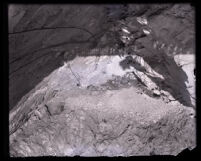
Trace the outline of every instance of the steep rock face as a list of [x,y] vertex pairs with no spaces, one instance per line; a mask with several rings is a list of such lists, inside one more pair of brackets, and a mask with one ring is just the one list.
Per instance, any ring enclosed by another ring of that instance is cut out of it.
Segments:
[[[142,58],[145,61],[143,62],[137,62],[144,67],[144,62],[152,68],[151,69],[163,76],[163,79],[151,77],[152,81],[155,82],[160,89],[170,92],[176,100],[178,100],[183,104],[187,106],[195,106],[195,84],[195,79],[193,82],[193,75],[195,67],[195,53],[194,49],[195,41],[194,18],[194,11],[191,5],[183,5],[158,5],[145,6],[143,7],[147,8],[143,13],[135,13],[137,9],[135,5],[129,5],[130,13],[125,20],[120,20],[118,24],[120,29],[121,27],[122,29],[120,33],[121,40],[124,44],[131,55],[134,53]],[[126,67],[134,65],[132,63]],[[143,5],[137,7],[142,7]]]
[[[74,49],[77,50],[67,58],[72,59],[82,51],[96,47],[109,46],[115,49],[115,45],[119,46],[127,44],[126,40],[119,40],[121,35],[118,30],[125,26],[131,31],[130,43],[138,52],[152,68],[157,68],[156,64],[160,63],[162,58],[170,59],[161,55],[165,49],[165,54],[172,55],[181,55],[190,54],[194,55],[194,11],[192,6],[183,4],[185,5],[116,5],[90,6],[69,5],[65,6],[57,5],[52,6],[50,5],[14,5],[9,7],[9,32],[14,34],[9,34],[9,91],[10,95],[9,100],[11,110],[22,96],[28,92],[46,76],[59,66],[63,59],[62,52]],[[185,92],[186,85],[180,82],[182,86],[177,90],[182,89],[176,93]],[[185,105],[193,105],[188,102],[192,99],[185,96],[182,101],[186,100]],[[119,21],[120,25],[111,30],[111,23],[116,24]],[[176,78],[177,80],[169,84],[176,84],[181,78]],[[180,72],[177,76],[183,75],[182,78],[186,77],[184,73]],[[143,25],[143,17],[149,23]],[[173,70],[171,69],[161,69],[160,72],[164,74],[164,70]],[[175,69],[180,70],[177,66],[173,65]],[[145,32],[152,32],[146,36]],[[190,72],[196,67],[192,66]],[[175,97],[179,94],[172,93]],[[86,15],[83,20],[82,15]],[[126,51],[130,47],[126,46]],[[26,82],[22,87],[22,82]],[[136,54],[135,51],[130,54]],[[189,95],[187,91],[185,95]],[[127,34],[123,39],[126,39]],[[174,64],[174,61],[169,61]],[[164,64],[159,67],[164,66]],[[165,81],[169,82],[170,80]]]
[[[9,7],[9,84],[9,91],[10,95],[9,99],[10,105],[10,109],[18,102],[20,98],[28,92],[46,76],[61,65],[63,58],[62,54],[58,55],[58,52],[64,51],[74,48],[85,49],[90,48],[92,43],[91,38],[95,42],[96,40],[96,36],[100,36],[101,32],[107,28],[107,24],[104,23],[106,19],[105,16],[104,8],[100,6],[88,5],[85,6],[73,5],[14,5]],[[86,18],[82,18],[84,14]]]
[[[190,5],[115,5],[95,6],[91,5],[81,6],[65,6],[34,5],[30,6],[10,6],[10,16],[15,15],[13,19],[9,19],[9,32],[14,33],[9,35],[10,45],[10,78],[10,111],[9,115],[10,151],[11,156],[41,156],[45,155],[70,156],[78,155],[85,156],[119,156],[168,154],[176,155],[186,148],[192,149],[196,146],[195,131],[195,109],[190,107],[195,107],[195,79],[193,72],[195,67],[194,56],[194,11]],[[16,33],[21,31],[34,30],[28,32]],[[66,28],[56,28],[60,26]]]

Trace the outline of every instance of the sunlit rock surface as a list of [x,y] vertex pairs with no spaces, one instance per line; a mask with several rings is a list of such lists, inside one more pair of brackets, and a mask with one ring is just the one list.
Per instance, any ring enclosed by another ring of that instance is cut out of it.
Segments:
[[28,6],[20,5],[13,5],[9,7],[9,60],[10,64],[9,79],[10,112],[9,117],[10,149],[10,155],[14,157],[35,156],[125,156],[148,155],[176,155],[187,148],[191,150],[196,147],[196,135],[195,121],[196,113],[195,80],[194,19],[194,8],[188,4],[178,5],[133,5],[103,5],[99,6],[91,5],[32,5]]

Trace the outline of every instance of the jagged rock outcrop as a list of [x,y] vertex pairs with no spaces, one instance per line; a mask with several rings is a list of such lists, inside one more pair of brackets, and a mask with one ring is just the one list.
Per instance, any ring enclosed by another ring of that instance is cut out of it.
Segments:
[[194,11],[191,5],[139,5],[129,4],[127,5],[103,5],[99,6],[91,5],[82,6],[74,5],[54,5],[10,6],[9,11],[9,50],[10,66],[9,77],[10,109],[9,118],[10,152],[11,156],[73,156],[77,155],[84,156],[122,156],[145,155],[176,155],[186,148],[192,149],[196,146],[195,111],[195,77],[193,73],[195,68],[194,33]]
[[[173,97],[178,100],[183,104],[187,106],[195,106],[195,82],[193,72],[195,68],[195,56],[194,49],[195,40],[194,21],[191,20],[194,18],[194,11],[190,5],[172,5],[162,5],[158,6],[152,5],[147,7],[149,8],[142,14],[139,15],[142,17],[129,16],[129,14],[125,20],[120,20],[118,28],[122,28],[120,32],[121,41],[125,44],[127,49],[131,55],[134,53],[139,56],[140,60],[139,64],[142,66],[147,66],[161,75],[163,79],[155,77],[148,77],[161,89],[170,92]],[[133,66],[135,61],[129,61],[131,62],[127,67]],[[131,5],[128,7],[136,9],[136,5]],[[181,36],[184,37],[180,39]],[[178,59],[180,56],[180,60]]]

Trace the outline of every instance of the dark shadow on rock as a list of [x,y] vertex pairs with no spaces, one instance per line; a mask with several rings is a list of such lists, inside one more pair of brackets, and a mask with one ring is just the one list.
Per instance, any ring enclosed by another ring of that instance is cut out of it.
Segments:
[[[164,81],[165,86],[169,87],[168,93],[169,92],[170,92],[174,98],[178,100],[181,103],[186,106],[193,106],[190,98],[190,94],[187,89],[185,82],[188,82],[188,78],[186,74],[181,67],[179,67],[176,63],[173,58],[167,56],[165,53],[161,52],[162,59],[159,64],[158,62],[145,57],[144,60],[149,64],[152,69],[155,69],[155,66],[159,66],[156,72],[157,72],[163,76],[165,80]],[[150,77],[155,83],[159,86],[160,83],[154,79]],[[164,87],[162,89],[164,90],[168,90]]]
[[[73,39],[68,39],[57,42],[57,40],[53,41],[53,43],[49,44],[44,47],[40,47],[43,45],[42,40],[46,37],[51,35],[49,34],[40,32],[40,33],[35,32],[27,37],[23,34],[19,37],[15,36],[12,44],[14,45],[12,54],[9,53],[9,62],[14,64],[9,64],[9,95],[10,109],[18,102],[21,97],[27,93],[37,85],[42,79],[60,66],[63,61],[68,61],[72,60],[77,56],[81,56],[86,57],[88,56],[93,56],[85,51],[84,56],[82,50],[89,49],[89,50],[100,46],[100,39],[106,32],[111,27],[101,27],[109,24],[109,21],[103,24],[108,17],[103,16],[97,24],[100,26],[100,29],[94,28],[92,33],[91,28],[87,28],[88,23],[84,26],[78,26],[79,28],[83,27],[87,29],[93,35],[88,34],[85,38],[80,40],[80,37],[76,35],[79,30],[74,30],[75,35],[71,37]],[[142,47],[145,52],[141,55],[147,63],[151,66],[154,71],[159,64],[159,68],[155,71],[160,74],[165,78],[165,82],[173,89],[176,89],[170,94],[175,95],[174,93],[179,93],[183,96],[183,100],[190,101],[190,96],[186,88],[185,81],[187,81],[187,77],[185,73],[182,69],[178,67],[174,61],[163,54],[152,51],[147,46],[145,41],[142,41]],[[114,47],[117,43],[117,46],[124,49],[129,47],[120,41],[119,34],[120,33],[116,32],[116,36],[112,34],[108,36],[111,40],[103,43],[102,45],[105,47]],[[135,61],[130,58],[132,57],[128,57],[120,63],[123,69],[129,68],[131,66],[142,72],[145,72],[145,68]],[[127,8],[127,6],[118,5],[109,9],[108,14],[109,17],[116,20],[120,19],[124,13],[120,12],[118,8]],[[65,51],[68,51],[71,47],[73,48],[78,45],[80,49],[76,52],[72,53],[64,60]],[[117,52],[106,52],[101,54],[97,53],[92,54],[96,56],[105,55],[121,55]],[[145,9],[139,8],[138,14],[136,12],[135,15],[139,15],[143,14],[150,7],[144,6],[146,7],[141,6]],[[36,65],[39,60],[40,63],[40,59],[44,59],[44,62],[32,69],[31,70],[32,66]],[[56,57],[57,52],[51,52],[55,50],[53,49],[58,49],[60,53],[60,56]],[[161,84],[154,78],[150,78],[159,86]],[[156,9],[152,9],[154,14],[162,10]],[[63,38],[65,38],[65,34],[73,31],[65,30]],[[19,51],[15,47],[15,43],[19,43]],[[153,40],[148,40],[147,44],[151,45]],[[33,42],[26,39],[34,39]],[[136,11],[136,8],[134,7],[132,11]],[[23,43],[23,37],[26,38]],[[23,22],[20,26],[24,26]],[[133,45],[137,45],[136,41]],[[82,30],[83,34],[86,31]],[[94,9],[95,12],[98,9]],[[160,59],[160,62],[157,61]],[[132,54],[135,52],[131,52]],[[145,55],[149,54],[149,56]],[[15,61],[17,62],[15,65]]]
[[[21,68],[20,72],[17,72],[16,75],[11,78],[9,78],[9,106],[10,110],[12,109],[22,96],[30,91],[30,89],[33,89],[39,83],[47,76],[61,65],[61,61],[63,60],[63,57],[57,57],[56,60],[53,54],[48,54],[51,52],[46,52],[46,57],[43,57],[34,61],[25,67],[27,68]],[[42,60],[45,63],[41,63]],[[39,63],[38,64],[38,65],[35,64]]]
[[130,69],[131,66],[138,70],[138,71],[145,72],[146,71],[145,67],[142,66],[142,65],[135,61],[133,57],[131,56],[127,56],[124,60],[120,62],[121,67],[125,70],[126,69]]
[[[97,40],[103,35],[105,31],[94,34],[94,39],[89,39],[82,41],[67,41],[62,43],[49,46],[45,48],[36,49],[36,51],[32,51],[32,57],[35,53],[35,59],[31,60],[27,59],[26,64],[20,64],[21,66],[17,68],[13,67],[9,69],[16,71],[11,71],[17,78],[9,78],[11,86],[9,90],[11,97],[9,97],[10,101],[10,108],[12,108],[22,96],[30,91],[29,89],[33,89],[42,79],[48,75],[54,70],[60,66],[62,61],[68,61],[72,60],[77,56],[82,56],[84,57],[89,56],[93,56],[86,52],[82,53],[82,50],[87,49],[89,50],[95,48],[97,45],[96,39]],[[146,51],[149,52],[149,56],[139,53],[150,66],[154,71],[157,67],[157,72],[162,75],[165,79],[165,83],[168,88],[162,86],[161,89],[169,92],[177,99],[183,104],[189,106],[193,106],[190,99],[190,95],[185,84],[185,81],[188,81],[186,73],[175,63],[174,59],[168,58],[168,56],[161,52],[159,53],[157,50],[151,51],[144,46],[144,50],[148,50]],[[56,52],[50,52],[50,49],[60,46],[64,47],[70,44],[73,45],[80,45],[79,50],[73,53],[69,53],[67,59],[64,58],[65,50],[61,51],[60,56],[56,59],[55,56]],[[127,56],[120,64],[123,69],[127,69],[133,67],[139,71],[144,72],[147,70],[137,62],[130,56]],[[21,76],[19,70],[28,70],[30,65],[35,63],[42,58],[50,59],[51,61],[45,63],[38,67],[37,69],[38,71],[36,76],[33,71]],[[106,53],[101,53],[101,55],[120,55],[120,52],[104,52]],[[157,78],[153,78],[149,77],[160,87],[160,84]],[[26,83],[27,88],[23,91],[21,87],[22,83]],[[19,95],[13,95],[11,91],[18,91]],[[92,55],[101,56],[97,52]],[[179,94],[182,98],[177,98]],[[8,76],[12,77],[13,74]],[[26,59],[23,56],[22,59]],[[12,87],[13,84],[16,87]],[[124,45],[122,48],[125,49]],[[174,91],[169,89],[174,89]],[[114,44],[114,42],[111,43]]]
[[[61,66],[64,61],[69,61],[73,60],[76,56],[87,56],[85,51],[85,55],[81,54],[83,50],[88,50],[92,49],[97,46],[96,45],[95,43],[97,39],[98,39],[104,34],[105,30],[103,30],[92,36],[91,36],[85,40],[71,40],[55,44],[40,48],[36,47],[36,49],[30,49],[30,51],[29,52],[25,52],[25,54],[20,54],[23,55],[19,57],[14,60],[10,60],[9,67],[9,108],[12,109],[16,104],[22,96],[29,92],[32,89],[40,82],[41,82],[43,78],[47,76],[53,71]],[[64,53],[70,48],[69,46],[75,47],[79,46],[77,51],[73,52],[70,52],[66,60]],[[58,48],[62,48],[57,50],[59,51],[57,52],[53,50]],[[56,54],[60,54],[57,57]],[[33,69],[33,66],[37,66],[35,67]],[[35,64],[39,63],[39,65]],[[40,61],[43,60],[43,62]]]
[[[160,64],[157,59],[154,59],[154,54],[152,59],[149,57],[144,57],[144,59],[150,66],[153,70],[157,68],[157,72],[156,70],[154,71],[160,74],[164,77],[164,81],[160,78],[147,75],[161,90],[167,91],[177,100],[182,104],[186,106],[193,106],[190,97],[190,95],[187,89],[185,82],[189,80],[186,74],[182,69],[183,68],[178,67],[173,58],[170,58],[163,53],[160,53],[162,60],[161,58]],[[128,69],[132,66],[133,67],[137,70],[146,74],[146,69],[142,65],[135,61],[133,57],[131,56],[127,56],[124,60],[120,62],[120,66],[124,69]]]

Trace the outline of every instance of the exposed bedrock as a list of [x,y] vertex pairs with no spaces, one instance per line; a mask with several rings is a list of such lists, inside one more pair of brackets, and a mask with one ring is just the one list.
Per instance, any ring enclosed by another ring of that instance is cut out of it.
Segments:
[[[11,156],[42,156],[46,155],[57,156],[73,156],[77,155],[84,156],[122,156],[145,155],[176,155],[186,148],[192,149],[196,146],[195,137],[195,114],[192,109],[184,107],[180,105],[167,105],[161,100],[157,100],[150,97],[146,97],[141,94],[136,92],[136,88],[131,87],[129,88],[124,88],[120,90],[102,91],[83,90],[79,89],[71,91],[61,92],[52,98],[57,105],[53,106],[49,102],[45,103],[50,91],[46,90],[46,93],[41,93],[41,97],[44,99],[43,103],[36,107],[35,111],[23,117],[28,120],[17,131],[10,136],[10,150]],[[48,108],[54,108],[54,113],[49,113]],[[60,105],[64,103],[62,111]]]
[[129,4],[125,5],[9,5],[9,118],[10,152],[11,156],[47,156],[51,155],[62,156],[118,156],[153,155],[176,155],[186,148],[191,149],[196,148],[195,109],[196,98],[195,93],[195,49],[194,8],[188,4],[146,5]]

